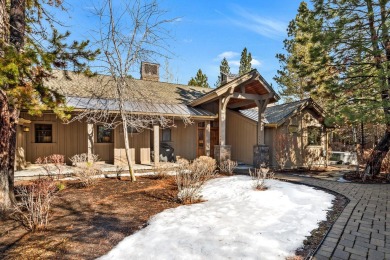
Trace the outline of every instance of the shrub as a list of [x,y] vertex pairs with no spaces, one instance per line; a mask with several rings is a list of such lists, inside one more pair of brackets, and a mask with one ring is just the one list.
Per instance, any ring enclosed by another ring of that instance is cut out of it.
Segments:
[[34,180],[31,185],[16,188],[16,197],[18,201],[14,207],[14,211],[13,216],[24,226],[29,230],[34,231],[38,230],[43,229],[47,226],[49,219],[49,215],[52,201],[56,194],[58,190],[55,181],[51,178],[41,178],[43,179]]
[[154,176],[158,179],[162,179],[167,178],[169,170],[169,167],[167,166],[162,165],[158,165],[153,167],[153,170],[155,174]]
[[[41,164],[44,169],[49,177],[53,177],[53,174],[54,175],[58,178],[62,175],[65,163],[64,156],[65,155],[57,154],[53,154],[51,155],[42,157],[38,157],[35,162],[37,164]],[[51,165],[52,166],[56,167],[55,168],[56,173],[54,174]]]
[[97,175],[101,174],[101,170],[97,167],[96,163],[99,159],[97,155],[92,154],[90,158],[89,159],[87,154],[77,154],[70,158],[72,164],[77,167],[76,168],[74,175],[80,180],[81,184],[85,187],[91,186],[95,184],[97,180]]
[[229,159],[228,160],[222,161],[219,166],[220,172],[222,174],[233,175],[233,172],[236,167],[237,167],[238,163],[235,161],[233,161]]
[[176,176],[175,180],[179,191],[177,197],[180,202],[184,204],[197,202],[201,199],[200,192],[202,188],[206,181],[214,177],[216,173],[216,161],[210,157],[202,156],[193,161],[192,163],[184,159],[177,160],[178,166],[176,170]]
[[253,173],[249,168],[249,173],[253,181],[253,187],[257,190],[265,190],[269,187],[266,186],[266,179],[269,178],[273,178],[274,176],[274,174],[269,168],[262,166],[258,169],[254,169]]

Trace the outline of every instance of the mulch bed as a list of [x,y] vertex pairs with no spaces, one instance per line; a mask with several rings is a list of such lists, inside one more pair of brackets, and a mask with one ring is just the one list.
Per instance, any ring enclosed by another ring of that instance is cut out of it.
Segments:
[[83,188],[76,182],[66,182],[67,188],[59,192],[58,197],[54,200],[53,210],[50,222],[46,230],[34,233],[28,232],[21,226],[13,220],[0,220],[0,259],[94,259],[106,253],[123,239],[145,226],[150,217],[166,209],[181,206],[173,199],[177,193],[173,178],[158,180],[148,177],[139,177],[136,183],[132,183],[128,180],[106,179],[100,179],[94,187]]
[[364,182],[360,176],[360,173],[353,171],[354,172],[349,172],[344,174],[343,178],[346,180],[353,182],[359,183],[374,184],[383,184],[390,183],[390,180],[386,178],[386,175],[382,174],[379,175],[372,179],[368,178],[367,178]]
[[[146,226],[150,217],[166,209],[181,206],[175,199],[177,192],[173,176],[166,179],[157,179],[145,176],[138,178],[137,182],[133,183],[126,179],[101,179],[92,187],[82,188],[78,182],[72,181],[64,182],[67,188],[59,192],[58,196],[54,201],[50,222],[46,230],[33,233],[25,230],[20,224],[10,219],[0,219],[0,259],[94,259],[107,253],[123,239]],[[310,236],[305,240],[303,248],[297,250],[297,257],[309,255],[320,243],[329,228],[334,222],[347,203],[346,199],[342,196],[335,194],[336,198],[333,207],[328,213],[327,220],[320,223],[319,228],[312,231]]]

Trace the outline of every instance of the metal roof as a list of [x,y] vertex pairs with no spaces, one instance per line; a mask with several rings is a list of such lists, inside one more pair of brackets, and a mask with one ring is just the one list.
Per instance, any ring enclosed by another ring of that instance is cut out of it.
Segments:
[[[179,116],[202,117],[216,117],[216,115],[210,112],[200,108],[195,108],[188,106],[184,104],[169,104],[148,102],[132,101],[124,101],[124,108],[127,112],[136,113],[155,114],[168,115]],[[108,110],[112,112],[119,111],[119,101],[114,99],[109,99],[77,97],[67,97],[66,99],[67,105],[76,108],[74,109],[93,110]]]

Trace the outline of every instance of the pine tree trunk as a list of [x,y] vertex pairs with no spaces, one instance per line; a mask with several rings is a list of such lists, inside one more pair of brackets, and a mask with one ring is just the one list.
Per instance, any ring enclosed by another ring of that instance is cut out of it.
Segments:
[[[12,104],[7,95],[6,92],[9,86],[5,85],[0,87],[0,182],[0,208],[8,208],[15,202],[14,189],[14,172],[16,148],[16,130],[19,113],[19,109]],[[24,38],[26,22],[25,11],[26,4],[25,0],[11,0],[9,19],[9,42],[18,52],[22,50],[25,40]],[[0,7],[5,9],[5,2],[2,0]]]
[[13,121],[8,104],[8,100],[6,95],[4,91],[0,89],[0,209],[8,208],[12,205],[14,201],[13,180],[14,173],[13,168],[14,163],[10,164],[11,160],[15,160],[15,151],[13,155],[9,152],[16,147],[12,143],[13,134],[13,128],[17,128],[13,125]]
[[[375,27],[374,7],[373,6],[372,0],[366,0],[366,2],[368,13],[368,19],[370,31],[372,47],[375,54],[374,56],[376,63],[375,65],[378,71],[381,71],[383,75],[380,80],[382,84],[381,99],[383,103],[383,108],[384,114],[387,119],[390,118],[390,97],[389,92],[390,82],[389,69],[381,64],[382,56],[379,46],[379,42],[380,40],[385,47],[386,61],[390,62],[389,34],[389,30],[387,26],[387,15],[386,2],[380,1],[382,31],[381,35],[377,35],[377,31]],[[386,123],[386,131],[380,142],[375,147],[365,167],[364,176],[375,176],[379,174],[383,160],[389,151],[390,147],[390,124]]]

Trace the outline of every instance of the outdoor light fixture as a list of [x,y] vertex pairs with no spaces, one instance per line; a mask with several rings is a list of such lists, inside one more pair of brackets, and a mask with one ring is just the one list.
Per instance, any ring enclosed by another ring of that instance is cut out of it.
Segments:
[[29,132],[30,130],[31,129],[27,126],[23,126],[23,132]]

